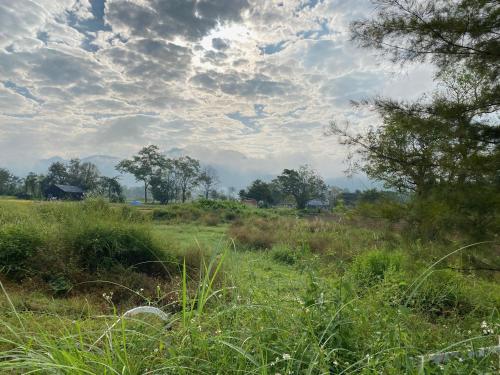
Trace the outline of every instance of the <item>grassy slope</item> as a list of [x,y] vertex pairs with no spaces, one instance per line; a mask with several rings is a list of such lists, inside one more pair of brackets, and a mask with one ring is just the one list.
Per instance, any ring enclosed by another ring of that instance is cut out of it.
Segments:
[[[402,279],[397,275],[363,290],[357,290],[348,271],[352,254],[387,245],[382,234],[365,230],[344,228],[337,234],[338,242],[333,249],[321,254],[309,251],[298,252],[291,265],[275,255],[277,251],[256,250],[240,251],[229,242],[223,240],[228,225],[206,226],[195,224],[154,224],[154,233],[160,241],[175,245],[178,252],[188,252],[197,247],[225,251],[224,276],[213,289],[219,291],[208,299],[207,308],[183,321],[182,315],[174,315],[173,330],[165,332],[156,318],[144,318],[145,323],[128,321],[126,325],[118,325],[106,339],[92,346],[108,325],[114,323],[113,307],[99,295],[82,295],[67,299],[56,299],[33,290],[27,290],[13,283],[6,283],[7,291],[18,313],[14,315],[12,307],[5,297],[0,298],[0,313],[3,322],[2,335],[13,339],[18,350],[8,355],[18,356],[20,368],[57,368],[68,373],[114,373],[112,368],[121,373],[140,374],[148,369],[164,373],[257,373],[261,374],[310,373],[315,374],[360,372],[371,373],[383,372],[390,373],[416,372],[416,363],[410,360],[416,355],[445,349],[451,345],[464,341],[458,348],[464,349],[495,343],[495,337],[482,335],[481,321],[485,320],[490,327],[499,323],[498,310],[461,315],[454,312],[441,316],[428,316],[422,312],[396,304],[391,298],[397,295]],[[428,367],[427,372],[467,373],[499,370],[495,357],[480,361],[452,362],[444,368]],[[494,282],[484,285],[475,279],[478,293],[499,291]],[[335,261],[336,253],[348,264],[339,267]],[[16,362],[3,362],[4,368],[14,368]],[[416,275],[403,276],[407,286]],[[90,345],[83,351],[82,345]]]

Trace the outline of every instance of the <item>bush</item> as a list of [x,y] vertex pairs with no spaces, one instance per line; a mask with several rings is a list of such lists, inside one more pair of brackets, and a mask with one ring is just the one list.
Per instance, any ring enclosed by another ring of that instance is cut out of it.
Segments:
[[42,241],[35,228],[33,228],[26,226],[7,226],[0,229],[0,268],[3,268],[7,274],[16,279],[26,276],[29,272],[29,260],[35,253],[38,247],[41,245]]
[[204,215],[203,219],[203,223],[208,226],[216,226],[219,224],[220,220],[219,216],[213,213],[209,213],[209,214]]
[[175,218],[176,218],[177,215],[173,212],[169,210],[165,209],[158,209],[154,208],[153,211],[152,216],[154,220],[171,220]]
[[357,205],[356,210],[361,216],[369,217],[370,218],[385,219],[392,223],[398,222],[402,220],[406,217],[408,211],[408,207],[404,204],[400,202],[387,200],[382,200],[375,203],[362,202]]
[[274,245],[271,251],[271,255],[272,257],[275,261],[289,265],[291,265],[295,264],[298,260],[298,255],[296,251],[287,246],[283,245]]
[[224,219],[227,221],[234,221],[238,219],[240,217],[234,212],[226,212],[224,216]]
[[384,280],[387,273],[400,271],[403,260],[402,254],[397,252],[390,252],[378,250],[374,250],[357,256],[354,260],[349,270],[349,274],[350,276],[358,287],[365,288],[372,286]]
[[227,200],[225,201],[217,200],[213,200],[201,199],[195,202],[195,206],[205,210],[218,210],[222,209],[236,211],[234,212],[242,211],[246,209],[245,205],[237,201],[231,201]]
[[239,244],[250,248],[259,249],[270,249],[272,245],[278,242],[278,237],[276,236],[276,232],[271,231],[267,226],[267,223],[256,221],[253,223],[242,225],[233,225],[230,229],[228,234],[230,238],[234,239]]
[[500,306],[500,290],[497,288],[491,291],[491,283],[487,286],[473,277],[466,277],[452,270],[443,269],[435,271],[429,276],[417,287],[409,293],[409,305],[419,311],[429,316],[439,316],[452,314],[465,315],[470,313],[476,310],[482,313],[488,313],[493,311]]
[[126,206],[122,206],[120,210],[119,211],[119,218],[129,222],[139,222],[137,223],[148,221],[150,218],[142,212],[136,208],[134,207]]
[[156,273],[161,272],[162,268],[157,261],[168,261],[164,255],[158,248],[154,242],[147,228],[140,226],[136,227],[129,225],[120,225],[104,222],[85,227],[75,234],[71,234],[70,244],[72,251],[76,254],[80,264],[86,271],[93,273],[100,269],[109,270],[114,266],[119,264],[125,267],[134,267],[142,272],[151,273]]

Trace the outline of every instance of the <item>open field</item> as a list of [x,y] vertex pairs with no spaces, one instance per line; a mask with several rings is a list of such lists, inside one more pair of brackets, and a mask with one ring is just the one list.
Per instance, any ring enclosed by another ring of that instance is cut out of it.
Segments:
[[[467,243],[411,241],[388,225],[363,223],[361,218],[343,220],[340,216],[304,216],[291,210],[279,211],[250,209],[237,205],[199,208],[192,203],[177,207],[138,209],[95,201],[76,203],[33,203],[0,201],[0,260],[2,288],[0,302],[0,372],[12,374],[30,372],[76,374],[235,374],[279,374],[416,373],[422,370],[419,355],[444,351],[469,351],[498,344],[500,317],[500,288],[497,272],[469,270],[480,264],[498,268],[498,243],[481,243],[446,256]],[[453,359],[441,364],[424,363],[423,372],[452,374],[497,373],[500,369],[497,353],[481,357]],[[169,315],[168,322],[145,314],[116,321],[125,310],[139,305],[157,306]]]

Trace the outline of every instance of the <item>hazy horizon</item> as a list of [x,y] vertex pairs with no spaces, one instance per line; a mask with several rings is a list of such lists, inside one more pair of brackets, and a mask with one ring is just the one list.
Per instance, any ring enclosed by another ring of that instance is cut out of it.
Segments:
[[[260,161],[260,164],[256,164],[255,161],[235,152],[229,152],[232,157],[231,163],[224,163],[224,157],[229,155],[219,151],[211,155],[204,155],[200,161],[202,165],[213,167],[216,171],[220,181],[219,188],[224,189],[230,187],[234,187],[239,189],[247,187],[253,180],[258,179],[266,181],[270,181],[286,167],[294,168],[300,165],[286,166],[280,169],[276,169],[276,165],[267,165],[265,160]],[[83,156],[73,156],[85,162],[86,161],[90,162],[96,165],[102,175],[110,177],[120,176],[120,182],[124,185],[130,187],[138,187],[142,188],[142,183],[137,181],[131,174],[120,174],[115,168],[116,164],[122,159],[111,155],[91,155]],[[332,176],[324,175],[325,181],[328,185],[335,186],[352,190],[362,190],[374,187],[380,187],[381,185],[375,183],[362,174],[358,174],[350,177],[344,175],[336,176]],[[23,169],[10,169],[13,173],[22,177],[31,172],[39,174],[45,174],[49,166],[54,162],[61,162],[66,163],[70,160],[56,155],[49,158],[37,160],[33,165]],[[181,149],[173,149],[162,152],[166,157],[176,157],[186,155],[201,157],[196,152],[193,154]],[[245,168],[240,167],[245,164]]]

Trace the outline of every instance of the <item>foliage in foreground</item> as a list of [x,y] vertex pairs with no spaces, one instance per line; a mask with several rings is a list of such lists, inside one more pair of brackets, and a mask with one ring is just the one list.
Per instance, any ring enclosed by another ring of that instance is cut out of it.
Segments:
[[[37,296],[35,290],[17,289],[11,284],[0,300],[0,371],[21,373],[33,370],[45,373],[84,374],[141,374],[148,373],[171,374],[214,373],[277,374],[414,373],[418,371],[420,354],[454,350],[466,351],[496,344],[499,322],[500,290],[497,282],[487,280],[475,273],[466,274],[446,268],[463,261],[460,251],[443,258],[451,249],[435,244],[409,244],[397,236],[389,236],[382,231],[357,228],[337,222],[286,217],[268,219],[254,216],[235,224],[228,234],[252,233],[246,238],[235,238],[236,247],[224,245],[216,246],[207,262],[200,258],[199,274],[189,273],[187,263],[181,262],[179,283],[170,285],[160,284],[153,294],[139,283],[131,286],[126,279],[120,289],[130,288],[137,294],[136,304],[157,306],[170,313],[170,320],[165,323],[154,317],[142,316],[118,320],[124,309],[106,289],[102,298],[91,291],[88,295],[66,296],[55,303],[46,296]],[[425,373],[493,373],[498,370],[498,356],[490,355],[485,357],[450,361],[440,366],[425,363]],[[56,204],[36,207],[46,214],[48,228],[66,221],[75,205]],[[132,211],[114,208],[104,216],[133,225],[143,225],[144,216]],[[24,211],[18,204],[19,211],[2,211],[2,225],[17,220]],[[105,207],[82,205],[81,216],[87,209],[94,220]],[[269,245],[261,246],[255,242],[259,234],[270,239]],[[166,224],[153,224],[152,232],[162,232]],[[169,225],[171,232],[179,231],[187,225]],[[176,240],[162,235],[163,240],[177,247]],[[25,213],[34,220],[33,209],[28,207]],[[198,226],[198,231],[207,231],[215,228]],[[492,244],[482,245],[491,252],[495,249]]]
[[146,278],[169,278],[172,273],[177,273],[179,262],[164,245],[159,244],[152,235],[150,226],[146,223],[143,215],[126,207],[114,208],[101,201],[87,201],[75,204],[63,203],[36,204],[25,207],[3,203],[0,215],[0,267],[7,278],[13,280],[35,285],[40,283],[57,294],[66,292],[82,283],[88,287],[88,282],[98,279],[104,279],[108,281],[121,281],[127,274],[131,282],[135,277],[137,283],[143,283]]
[[[478,313],[453,311],[445,318],[430,318],[412,307],[406,307],[400,301],[406,294],[398,281],[389,275],[391,268],[371,286],[320,277],[317,269],[310,263],[306,272],[275,263],[265,254],[260,254],[260,259],[251,257],[253,253],[230,253],[226,250],[216,253],[199,278],[199,287],[193,295],[183,286],[179,292],[182,310],[172,315],[167,325],[155,318],[144,317],[120,320],[116,312],[86,330],[87,321],[70,324],[60,337],[48,332],[42,324],[34,327],[29,316],[10,311],[10,320],[2,321],[12,332],[0,344],[5,349],[1,354],[0,369],[23,372],[32,369],[72,374],[120,373],[133,374],[155,373],[168,374],[215,373],[307,374],[350,373],[416,373],[419,366],[419,355],[435,350],[467,350],[494,344],[495,339],[486,328],[493,330],[499,314],[489,307],[490,315],[482,324]],[[439,366],[425,364],[426,373],[482,373],[498,371],[496,355],[451,362]],[[228,261],[235,267],[219,289],[213,283],[223,261]],[[354,265],[348,276],[356,280],[357,269]],[[380,253],[368,254],[366,258],[381,257]],[[374,275],[380,271],[379,266],[373,265]],[[288,285],[279,285],[285,276]]]

